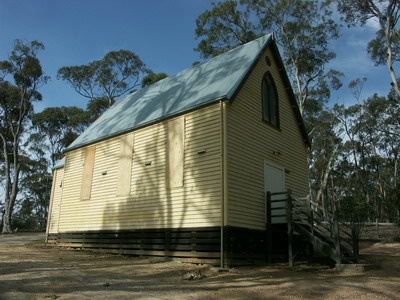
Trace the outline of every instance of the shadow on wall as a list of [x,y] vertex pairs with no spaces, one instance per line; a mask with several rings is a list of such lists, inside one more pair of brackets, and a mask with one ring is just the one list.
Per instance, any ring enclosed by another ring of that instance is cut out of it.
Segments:
[[[131,178],[127,176],[126,180],[130,180],[130,194],[125,196],[118,196],[117,193],[111,194],[103,213],[103,229],[142,229],[195,227],[210,226],[220,226],[221,194],[221,147],[219,121],[216,117],[218,113],[218,107],[214,105],[214,109],[205,109],[203,114],[194,113],[135,132],[131,163]],[[197,130],[198,125],[202,130]]]
[[[222,191],[222,184],[221,151],[222,147],[220,109],[219,103],[176,118],[171,119],[137,130],[133,134],[133,141],[130,152],[123,153],[124,145],[120,144],[119,152],[114,150],[109,153],[100,153],[97,155],[107,155],[116,165],[120,159],[131,162],[131,175],[120,179],[130,181],[129,195],[122,196],[110,192],[103,211],[102,230],[118,230],[126,232],[138,230],[149,230],[175,228],[221,227]],[[174,93],[174,98],[184,101],[189,97],[196,97],[195,91],[181,87],[186,83],[176,82],[168,93]],[[172,106],[180,106],[179,102],[173,103],[167,102],[154,104],[157,109],[163,109],[163,113],[167,115]],[[211,83],[213,79],[206,74],[197,73],[195,77],[203,81],[202,84]],[[228,70],[218,70],[218,76],[227,76]],[[144,109],[136,113],[143,118],[148,112]],[[118,174],[110,174],[109,180],[114,181]],[[126,139],[120,138],[119,143],[127,143]],[[197,84],[192,78],[190,84]],[[115,187],[120,184],[115,181]]]

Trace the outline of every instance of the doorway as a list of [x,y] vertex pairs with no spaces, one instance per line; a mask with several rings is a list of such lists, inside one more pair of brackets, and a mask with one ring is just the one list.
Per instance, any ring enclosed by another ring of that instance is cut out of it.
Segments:
[[[268,191],[272,193],[283,192],[285,191],[285,185],[284,168],[278,165],[273,164],[269,162],[264,162],[264,193],[268,192]],[[271,203],[271,223],[276,224],[281,224],[286,223],[286,216],[285,201],[280,202],[275,202]],[[275,200],[281,199],[285,199],[285,195],[278,195],[273,198]]]

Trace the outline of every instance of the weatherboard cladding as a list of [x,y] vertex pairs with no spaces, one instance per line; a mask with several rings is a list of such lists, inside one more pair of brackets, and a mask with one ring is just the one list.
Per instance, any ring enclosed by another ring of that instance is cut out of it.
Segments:
[[273,35],[269,34],[220,55],[206,62],[180,72],[174,76],[166,78],[129,95],[112,106],[70,145],[66,150],[71,150],[150,124],[194,109],[224,99],[230,100],[257,60],[259,55],[272,39]]
[[[92,146],[73,150],[68,152],[65,166],[64,173],[60,210],[59,219],[52,222],[57,225],[58,233],[109,230],[135,230],[153,228],[191,228],[219,226],[221,222],[222,175],[221,152],[222,147],[220,114],[221,108],[219,102],[170,120],[158,123],[112,138],[96,143]],[[184,119],[185,124],[184,145],[185,150],[183,175],[184,185],[172,188],[168,187],[168,126],[180,119]],[[135,151],[121,151],[130,156],[132,172],[129,182],[130,189],[126,195],[118,195],[118,177],[122,142],[131,141],[130,148]],[[81,199],[80,194],[82,189],[86,148],[96,147],[91,194],[88,200]],[[206,153],[199,155],[198,149],[207,149]],[[145,165],[145,161],[151,161],[151,165]]]
[[59,168],[54,170],[53,177],[52,190],[49,208],[50,208],[49,212],[48,227],[47,229],[48,233],[58,233],[58,221],[59,217],[60,207],[62,192],[62,183],[64,175],[64,168]]

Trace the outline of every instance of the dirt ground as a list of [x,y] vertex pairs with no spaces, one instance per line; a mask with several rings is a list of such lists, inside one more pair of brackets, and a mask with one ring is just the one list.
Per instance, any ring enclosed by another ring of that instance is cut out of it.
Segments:
[[0,235],[0,299],[157,299],[400,299],[400,243],[379,240],[361,242],[361,255],[364,262],[381,265],[379,269],[370,270],[362,272],[338,272],[334,269],[322,265],[297,262],[296,266],[292,269],[285,264],[278,264],[270,266],[244,267],[221,270],[205,265],[195,265],[175,261],[167,262],[156,259],[102,254],[85,251],[63,249],[47,246],[44,242],[45,234],[20,234]]

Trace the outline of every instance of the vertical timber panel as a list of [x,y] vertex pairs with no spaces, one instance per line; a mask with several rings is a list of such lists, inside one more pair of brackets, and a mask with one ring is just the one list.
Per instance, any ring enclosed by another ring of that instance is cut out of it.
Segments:
[[178,187],[182,187],[184,183],[184,174],[183,170],[184,166],[184,117],[179,117],[179,118],[172,120],[168,122],[168,137],[167,142],[168,144],[167,157],[168,155],[166,173],[167,187],[171,188]]
[[133,147],[134,135],[135,134],[131,133],[120,137],[120,150],[118,162],[117,186],[117,196],[126,196],[130,194],[131,186],[132,163]]
[[86,200],[90,199],[91,195],[91,191],[93,174],[93,170],[95,154],[96,147],[94,146],[90,146],[85,149],[85,158],[83,172],[82,184],[81,193],[81,198],[82,200]]

